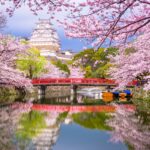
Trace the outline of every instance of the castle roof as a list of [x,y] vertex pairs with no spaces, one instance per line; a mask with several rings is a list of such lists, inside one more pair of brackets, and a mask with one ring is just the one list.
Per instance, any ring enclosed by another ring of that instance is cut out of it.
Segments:
[[48,50],[59,51],[60,47],[59,39],[57,34],[56,30],[53,29],[52,24],[51,24],[49,19],[39,19],[39,21],[38,21],[35,29],[34,30],[30,39],[30,43],[31,45],[36,47],[40,49],[41,50]]

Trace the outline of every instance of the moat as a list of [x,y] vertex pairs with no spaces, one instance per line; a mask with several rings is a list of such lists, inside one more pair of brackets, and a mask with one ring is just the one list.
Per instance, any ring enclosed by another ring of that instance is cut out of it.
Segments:
[[[9,104],[1,105],[0,110],[0,149],[3,150],[85,150],[97,150],[101,149],[110,150],[126,150],[131,148],[133,140],[130,141],[122,140],[122,137],[117,136],[119,142],[115,142],[113,139],[115,135],[116,129],[110,126],[111,122],[115,121],[115,116],[113,119],[112,114],[116,114],[116,109],[114,103],[116,100],[110,103],[106,103],[101,99],[97,95],[92,97],[86,94],[77,94],[76,97],[72,97],[72,95],[68,95],[68,92],[64,91],[60,92],[47,93],[45,98],[33,97],[21,99],[18,99],[14,102]],[[118,103],[123,109],[125,108],[131,111],[136,110],[131,100],[128,100],[123,102]],[[126,133],[126,128],[122,128]],[[143,141],[136,141],[140,143]],[[122,118],[120,118],[121,123]],[[138,121],[137,124],[139,126]],[[145,144],[144,142],[141,144]],[[119,129],[119,123],[118,126]]]

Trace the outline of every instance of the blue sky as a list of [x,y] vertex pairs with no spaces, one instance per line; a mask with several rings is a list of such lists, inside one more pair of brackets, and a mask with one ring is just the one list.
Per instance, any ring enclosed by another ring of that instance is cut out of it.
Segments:
[[[21,37],[30,37],[32,32],[36,25],[36,21],[37,22],[39,18],[42,19],[48,19],[49,17],[49,16],[46,12],[46,10],[39,13],[38,16],[33,15],[31,11],[30,11],[28,7],[24,6],[22,6],[22,7],[15,11],[14,15],[11,17],[7,16],[7,24],[3,31],[3,33]],[[57,31],[60,39],[62,50],[66,50],[69,49],[75,51],[73,52],[77,52],[83,49],[84,45],[85,47],[86,45],[78,39],[71,39],[67,38],[64,34],[63,29],[62,29],[54,22],[52,22],[54,26],[54,27]],[[4,11],[4,9],[2,8],[0,9]]]

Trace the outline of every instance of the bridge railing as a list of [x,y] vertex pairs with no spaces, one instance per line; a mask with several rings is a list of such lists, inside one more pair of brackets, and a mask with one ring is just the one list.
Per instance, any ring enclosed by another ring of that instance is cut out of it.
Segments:
[[47,78],[43,79],[34,79],[32,80],[32,84],[116,84],[114,80],[107,79],[91,78]]
[[[42,79],[44,78],[39,78],[37,79],[33,79],[32,82],[33,85],[39,85],[44,84],[42,85],[51,84],[96,84],[107,85],[105,84],[110,85],[116,85],[119,83],[115,82],[115,80],[108,79],[94,78],[48,78]],[[137,80],[133,80],[132,82],[129,82],[127,86],[136,86],[138,84]]]
[[[114,80],[109,79],[95,78],[39,78],[37,79],[33,79],[32,82],[33,85],[39,85],[43,84],[41,85],[52,84],[96,84],[107,85],[105,84],[110,85],[117,85],[118,83]],[[138,85],[138,84],[137,80],[133,80],[132,82],[129,82],[127,86],[134,86]]]

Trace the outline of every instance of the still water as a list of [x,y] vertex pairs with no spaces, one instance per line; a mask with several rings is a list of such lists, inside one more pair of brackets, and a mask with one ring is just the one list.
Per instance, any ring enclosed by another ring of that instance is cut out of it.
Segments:
[[[123,118],[116,115],[115,106],[110,103],[109,104],[101,103],[101,100],[97,100],[93,98],[89,97],[84,97],[78,94],[76,98],[71,98],[71,96],[62,96],[58,94],[55,98],[50,96],[44,99],[39,99],[29,98],[29,102],[24,102],[18,101],[5,105],[1,105],[0,110],[0,150],[120,150],[135,149],[148,150],[149,148],[148,142],[142,141],[140,137],[149,139],[149,133],[143,134],[142,129],[140,132],[138,131],[141,127],[138,122],[132,122],[133,110],[134,112],[135,107],[131,104],[118,104],[122,107],[122,111],[125,108],[131,110]],[[132,123],[133,127],[130,129]],[[130,133],[131,130],[134,133]],[[133,120],[135,120],[134,116]]]

